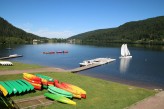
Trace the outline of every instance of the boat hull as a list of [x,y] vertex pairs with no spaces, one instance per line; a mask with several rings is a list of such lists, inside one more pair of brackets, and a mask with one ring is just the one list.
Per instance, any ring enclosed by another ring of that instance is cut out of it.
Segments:
[[123,56],[119,57],[120,59],[125,58],[132,58],[132,56]]

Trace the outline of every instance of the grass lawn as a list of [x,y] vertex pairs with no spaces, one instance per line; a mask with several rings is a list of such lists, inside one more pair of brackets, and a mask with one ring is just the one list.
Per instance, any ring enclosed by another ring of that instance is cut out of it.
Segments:
[[13,66],[1,66],[0,64],[0,70],[19,70],[30,69],[41,68],[42,66],[30,64],[26,64],[17,62],[12,62],[13,64]]
[[[73,99],[77,104],[76,106],[68,105],[69,104],[64,104],[54,101],[55,102],[51,105],[44,107],[38,107],[38,109],[122,109],[135,103],[136,102],[141,100],[147,97],[155,94],[156,93],[152,90],[149,90],[121,84],[103,80],[85,76],[77,74],[69,73],[62,73],[50,72],[46,72],[44,73],[39,73],[42,74],[53,77],[54,79],[58,79],[61,82],[67,82],[78,86],[82,88],[87,91],[87,97],[88,98],[79,100],[80,99]],[[12,96],[12,99],[17,100],[15,99],[20,99],[30,97],[39,95],[43,95],[43,94],[48,91],[45,88],[44,90],[26,94],[18,96]],[[17,79],[21,79],[22,78],[22,74],[17,74],[19,75],[4,75],[0,76],[0,81],[11,80]]]

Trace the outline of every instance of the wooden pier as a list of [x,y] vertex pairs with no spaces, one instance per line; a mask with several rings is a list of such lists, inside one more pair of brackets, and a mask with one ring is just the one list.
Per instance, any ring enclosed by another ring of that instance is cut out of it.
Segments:
[[[79,67],[68,71],[71,71],[69,72],[75,73],[85,70],[89,69],[103,65],[104,64],[98,63],[94,64],[92,64],[87,66]],[[108,63],[115,61],[115,59],[110,59],[110,61]],[[107,63],[106,62],[106,64],[107,64]]]
[[5,57],[1,57],[0,60],[8,59],[20,57],[23,57],[23,55],[17,55],[15,56],[11,56]]

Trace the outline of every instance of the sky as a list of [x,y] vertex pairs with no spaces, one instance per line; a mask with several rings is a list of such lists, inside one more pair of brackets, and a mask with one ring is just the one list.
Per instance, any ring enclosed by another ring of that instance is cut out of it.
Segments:
[[13,25],[26,31],[43,37],[54,38],[65,38],[82,33],[99,29],[112,28],[117,27],[127,22],[134,21],[143,20],[149,18],[160,16],[164,16],[164,0],[0,0],[0,17],[5,19]]

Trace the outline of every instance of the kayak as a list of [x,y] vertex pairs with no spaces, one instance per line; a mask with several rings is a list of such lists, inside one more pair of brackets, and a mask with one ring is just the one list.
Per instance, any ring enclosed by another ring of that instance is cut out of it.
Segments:
[[53,87],[54,83],[54,79],[48,76],[47,76],[40,74],[36,74],[36,77],[37,75],[40,79],[41,77],[42,84],[46,85],[47,83],[47,87],[49,85],[52,85]]
[[54,79],[48,76],[46,76],[41,74],[37,74],[35,75],[41,78],[46,79],[48,81],[54,82]]
[[41,84],[31,83],[34,87],[34,89],[41,90],[42,86]]
[[20,81],[27,85],[27,87],[29,87],[31,91],[34,90],[34,86],[29,83],[28,81],[21,79]]
[[81,88],[77,86],[71,84],[65,83],[62,82],[61,84],[67,87],[69,87],[81,93],[81,97],[84,98],[86,98],[86,91],[85,91]]
[[24,83],[20,80],[16,80],[17,83],[21,85],[24,89],[24,90],[28,92],[29,90],[30,92],[30,87],[29,87]]
[[48,91],[54,94],[56,94],[67,97],[72,98],[73,96],[73,94],[69,92],[59,88],[52,86],[48,86]]
[[31,83],[40,84],[41,84],[41,81],[38,81],[32,80],[24,76],[23,75],[23,79],[24,79],[29,82]]
[[2,85],[7,91],[9,95],[12,94],[12,90],[8,85],[1,81],[0,80],[0,85]]
[[38,77],[34,75],[27,73],[23,73],[23,77],[25,77],[29,79],[34,81],[38,81],[41,82],[41,78]]
[[18,92],[16,88],[8,81],[5,81],[4,83],[9,86],[14,94],[16,94]]
[[8,82],[15,88],[12,90],[16,89],[19,94],[22,93],[22,89],[16,84],[15,83],[14,81],[6,81]]
[[2,91],[3,95],[6,96],[7,96],[8,93],[6,89],[1,85],[0,86],[0,91]]
[[58,80],[55,80],[55,86],[62,89],[72,93],[73,95],[73,97],[77,98],[81,98],[81,93],[69,87],[63,85],[58,82]]
[[77,103],[67,98],[60,95],[57,95],[49,93],[45,93],[44,96],[50,99],[58,101],[64,103],[73,105],[77,105],[75,104]]

